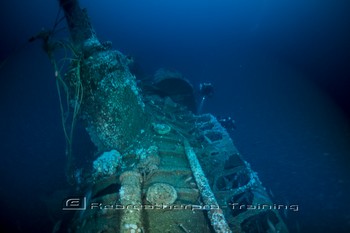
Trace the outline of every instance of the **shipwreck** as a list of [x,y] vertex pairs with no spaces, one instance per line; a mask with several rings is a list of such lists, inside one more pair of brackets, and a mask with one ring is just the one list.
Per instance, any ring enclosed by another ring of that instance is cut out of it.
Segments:
[[[54,34],[55,29],[41,32],[34,39],[42,39],[44,48],[54,68],[62,113],[62,120],[67,146],[67,162],[66,173],[68,182],[73,185],[74,189],[85,194],[80,203],[72,199],[66,200],[67,208],[78,207],[68,224],[61,226],[64,232],[94,232],[151,233],[166,232],[177,233],[214,232],[218,233],[239,232],[289,232],[279,213],[279,207],[274,204],[257,176],[236,148],[229,134],[214,115],[197,113],[194,98],[192,85],[179,74],[160,70],[151,82],[138,81],[129,69],[132,59],[113,49],[110,42],[101,42],[94,31],[86,10],[80,7],[78,0],[60,0],[59,2],[69,29],[70,37],[68,41],[56,40]],[[78,120],[83,122],[90,137],[97,149],[93,162],[88,167],[80,168],[75,164],[72,150],[74,126]]]

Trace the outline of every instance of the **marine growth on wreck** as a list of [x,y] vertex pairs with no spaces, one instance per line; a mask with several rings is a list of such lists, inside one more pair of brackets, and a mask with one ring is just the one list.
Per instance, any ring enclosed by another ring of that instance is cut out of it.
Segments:
[[[77,195],[84,194],[82,210],[77,211],[65,227],[67,232],[180,232],[289,232],[278,212],[280,207],[274,205],[257,175],[239,153],[226,130],[212,114],[197,114],[196,110],[192,85],[180,75],[163,69],[157,72],[152,83],[139,83],[128,67],[132,60],[120,52],[113,49],[110,42],[101,42],[94,31],[85,9],[81,9],[77,0],[60,0],[70,32],[70,41],[57,40],[50,34],[41,37],[44,42],[44,47],[54,68],[61,105],[62,119],[67,145],[67,179],[77,191]],[[97,150],[95,158],[87,167],[80,167],[75,163],[72,148],[74,126],[78,120],[83,122],[89,135]],[[59,50],[65,50],[65,57],[60,58],[55,54]],[[61,66],[62,60],[70,64],[65,70]],[[70,210],[72,198],[66,202],[66,210]],[[66,118],[64,113],[70,110],[70,119]]]

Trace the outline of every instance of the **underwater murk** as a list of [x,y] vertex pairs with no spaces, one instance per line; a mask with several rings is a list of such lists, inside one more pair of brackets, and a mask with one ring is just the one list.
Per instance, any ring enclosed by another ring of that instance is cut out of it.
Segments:
[[346,232],[350,229],[348,156],[350,151],[349,105],[349,31],[348,3],[313,2],[235,1],[190,0],[186,1],[97,1],[59,0],[44,4],[40,1],[1,3],[4,36],[1,48],[1,137],[2,147],[1,232],[59,232],[192,233],[201,232],[224,233],[235,232],[256,233],[295,232]]

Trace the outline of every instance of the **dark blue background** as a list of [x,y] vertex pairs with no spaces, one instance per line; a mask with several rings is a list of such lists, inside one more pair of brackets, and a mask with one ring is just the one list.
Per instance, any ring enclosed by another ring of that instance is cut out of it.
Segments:
[[[237,147],[258,173],[264,185],[273,192],[276,203],[300,204],[300,211],[295,213],[290,212],[286,220],[292,232],[342,232],[350,229],[349,194],[350,100],[350,18],[348,1],[314,0],[285,0],[281,1],[263,0],[212,0],[162,1],[118,0],[92,1],[85,0],[80,3],[87,8],[97,34],[101,40],[112,40],[114,48],[134,57],[145,75],[151,75],[160,67],[177,69],[197,87],[200,82],[209,81],[215,85],[215,95],[204,104],[204,111],[223,116],[231,116],[236,120],[237,128],[233,135]],[[51,28],[59,7],[56,1],[23,1],[0,2],[1,37],[0,58],[4,62],[0,70],[1,86],[0,96],[1,186],[0,192],[1,216],[1,227],[19,232],[50,231],[54,220],[50,220],[44,201],[52,199],[55,190],[63,190],[67,187],[64,175],[64,154],[65,148],[53,70],[39,43],[26,43],[27,39],[38,32],[42,27]],[[76,138],[75,151],[81,157],[92,152],[85,135],[81,133]]]

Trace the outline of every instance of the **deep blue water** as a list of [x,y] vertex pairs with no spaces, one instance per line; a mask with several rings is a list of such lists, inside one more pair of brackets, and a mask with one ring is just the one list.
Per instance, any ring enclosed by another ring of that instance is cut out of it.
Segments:
[[[274,195],[276,202],[299,204],[300,211],[288,215],[286,221],[292,232],[331,232],[346,232],[350,230],[349,192],[350,120],[350,24],[350,1],[312,0],[307,1],[295,0],[274,1],[270,0],[186,0],[151,0],[147,1],[133,0],[111,0],[99,1],[83,0],[80,5],[86,6],[99,39],[112,41],[114,48],[134,57],[139,67],[140,74],[151,75],[159,68],[164,67],[178,70],[198,88],[199,82],[210,81],[215,87],[215,95],[204,104],[204,111],[223,116],[233,116],[238,127],[232,134],[236,145],[245,158],[258,173],[263,183]],[[0,97],[1,182],[0,203],[2,208],[0,227],[15,232],[51,232],[52,223],[43,200],[50,199],[56,190],[64,190],[67,186],[64,174],[64,155],[65,147],[53,70],[39,43],[26,43],[27,39],[38,32],[42,27],[51,28],[58,10],[58,3],[54,1],[23,1],[0,2],[1,37],[0,59],[7,62],[0,69],[1,86]],[[83,129],[78,128],[75,150],[81,157],[93,152]]]

